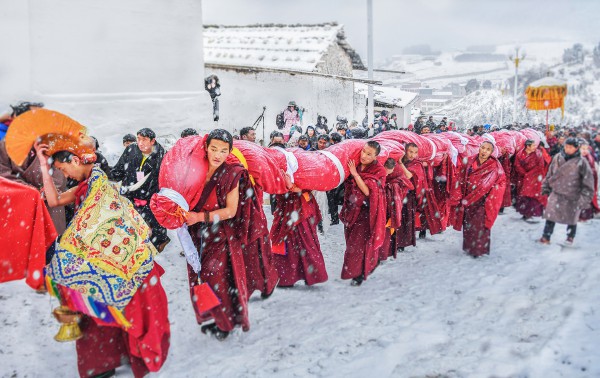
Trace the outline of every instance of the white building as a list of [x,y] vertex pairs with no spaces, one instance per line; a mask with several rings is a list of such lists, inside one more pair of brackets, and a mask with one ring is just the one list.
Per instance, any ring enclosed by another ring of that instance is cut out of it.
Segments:
[[[403,128],[407,128],[412,121],[411,116],[414,107],[418,100],[418,96],[416,93],[405,91],[399,88],[379,86],[374,86],[373,90],[374,96],[374,107],[375,111],[387,110],[392,114],[397,114],[397,119],[398,127]],[[366,114],[366,107],[368,96],[368,88],[366,84],[355,84],[355,112],[356,110],[355,118],[361,122]]]
[[170,2],[159,0],[105,0],[101,1],[33,0],[7,0],[2,2],[3,19],[0,28],[4,53],[0,62],[0,104],[11,104],[20,100],[43,101],[48,108],[65,113],[88,127],[93,135],[97,136],[109,154],[112,146],[120,148],[122,136],[145,127],[153,128],[159,135],[178,134],[186,127],[199,127],[202,122],[210,119],[210,99],[203,85],[204,72],[202,40],[202,15],[201,0]]
[[431,99],[426,99],[422,100],[420,104],[421,110],[423,112],[426,114],[430,113],[434,110],[439,108],[449,103],[452,100],[446,99],[439,99],[429,98]]
[[334,23],[315,25],[271,25],[235,26],[204,26],[204,54],[206,75],[215,74],[219,77],[221,88],[219,126],[236,133],[245,126],[252,126],[265,107],[264,130],[261,122],[257,129],[257,139],[268,139],[270,132],[276,129],[275,121],[276,115],[285,109],[289,101],[294,100],[299,107],[304,107],[303,128],[316,123],[318,114],[327,117],[329,127],[334,126],[337,114],[350,118],[353,114],[353,100],[354,82],[362,80],[351,77],[353,68],[363,68],[360,58],[346,42],[342,26]]

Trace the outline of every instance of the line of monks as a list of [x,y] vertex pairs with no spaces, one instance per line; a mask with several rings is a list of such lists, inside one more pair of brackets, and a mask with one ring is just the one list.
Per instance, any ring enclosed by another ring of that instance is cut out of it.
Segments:
[[[317,226],[321,220],[320,210],[313,193],[293,186],[289,193],[277,196],[272,227],[268,229],[259,188],[254,187],[247,170],[241,165],[225,162],[233,147],[233,138],[229,132],[217,128],[207,136],[205,149],[209,166],[205,185],[198,204],[186,214],[187,227],[200,259],[200,270],[188,265],[190,296],[201,331],[223,341],[236,326],[249,331],[248,299],[257,290],[265,300],[278,287],[289,287],[300,281],[313,285],[327,281],[328,277],[318,238]],[[501,208],[510,197],[505,170],[511,165],[492,156],[495,147],[491,141],[482,142],[477,155],[459,162],[456,171],[448,177],[441,167],[433,167],[418,160],[418,145],[406,143],[404,156],[399,162],[389,158],[384,165],[377,161],[380,145],[372,139],[363,145],[359,161],[347,163],[351,175],[344,183],[344,199],[339,219],[343,222],[346,247],[341,277],[357,287],[372,274],[380,262],[410,246],[416,246],[417,232],[422,239],[427,229],[431,235],[443,232],[448,226],[463,231],[463,250],[475,258],[490,252],[490,231]],[[159,370],[168,355],[170,330],[167,315],[167,301],[159,278],[164,270],[153,260],[153,267],[141,280],[137,290],[123,312],[132,325],[126,329],[89,316],[83,316],[83,339],[77,341],[78,364],[81,377],[109,376],[125,361],[130,362],[135,377]],[[68,176],[80,180],[82,184],[68,192],[57,194],[48,172],[49,168],[43,145],[35,147],[42,163],[46,197],[51,206],[75,201],[80,212],[91,192],[92,180],[106,181],[102,170],[70,153],[54,156],[54,166]],[[519,204],[530,214],[538,215],[536,203],[520,198],[530,193],[526,185],[521,191]],[[518,158],[514,168],[522,175],[535,175],[542,172],[530,169],[527,158]]]

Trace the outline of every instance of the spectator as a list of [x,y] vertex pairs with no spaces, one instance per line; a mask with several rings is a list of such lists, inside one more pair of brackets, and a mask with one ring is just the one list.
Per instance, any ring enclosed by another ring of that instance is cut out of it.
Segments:
[[121,181],[121,193],[133,203],[135,208],[145,220],[148,225],[152,230],[152,234],[150,240],[160,253],[170,241],[166,229],[159,224],[150,208],[150,197],[159,191],[158,180],[160,168],[165,151],[157,141],[154,131],[148,128],[143,128],[137,132],[137,143],[128,146],[111,172],[112,180]]
[[195,129],[191,128],[187,128],[183,130],[181,134],[181,138],[184,138],[190,136],[198,135],[198,133]]
[[123,137],[122,141],[124,149],[125,148],[129,146],[131,144],[136,142],[136,137],[132,134],[127,134]]
[[248,141],[254,143],[256,142],[256,132],[254,128],[250,127],[245,127],[240,130],[240,139]]

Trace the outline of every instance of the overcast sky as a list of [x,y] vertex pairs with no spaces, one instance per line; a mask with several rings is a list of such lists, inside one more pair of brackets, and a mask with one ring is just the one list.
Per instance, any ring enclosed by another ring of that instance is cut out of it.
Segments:
[[[517,43],[552,40],[575,41],[598,44],[600,40],[600,0],[410,0],[374,0],[374,52],[376,62],[401,52],[404,47],[420,44],[428,44],[437,50],[452,50],[474,45]],[[366,0],[202,0],[204,24],[244,25],[258,23],[316,23],[334,21],[344,24],[348,40],[366,62]]]

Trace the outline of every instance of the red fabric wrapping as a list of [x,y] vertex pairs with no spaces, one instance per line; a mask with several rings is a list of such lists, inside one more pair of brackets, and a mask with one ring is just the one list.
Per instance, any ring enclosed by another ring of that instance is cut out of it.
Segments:
[[452,143],[446,136],[444,132],[439,134],[425,134],[421,136],[433,142],[436,148],[435,157],[433,161],[433,165],[437,166],[441,164],[447,156],[452,156]]
[[230,154],[226,161],[230,163],[240,163],[246,166],[255,183],[262,191],[272,194],[282,194],[288,192],[285,184],[283,172],[286,172],[287,167],[285,155],[277,149],[263,147],[255,143],[244,141],[235,140],[234,145],[242,154],[246,160],[246,164],[240,161],[234,154]]
[[509,155],[507,156],[512,156],[516,153],[517,149],[517,144],[515,136],[512,132],[504,131],[494,132],[490,133],[494,138],[496,140],[496,144],[499,150],[500,156]]
[[414,143],[419,147],[418,158],[421,161],[431,161],[434,156],[434,145],[422,136],[412,132],[408,131],[401,131],[394,130],[390,131],[386,131],[377,135],[372,139],[380,142],[386,140],[394,141],[403,144],[410,143]]
[[39,194],[34,188],[15,182],[0,177],[0,222],[2,230],[0,234],[0,283],[25,278],[28,285],[36,290],[44,287],[44,277],[43,270],[45,263],[45,253],[49,246],[53,243],[57,236],[52,220],[46,207]]
[[507,155],[502,155],[499,159],[505,173],[505,177],[507,178],[507,182],[506,186],[503,200],[502,207],[508,207],[512,206],[512,199],[511,186],[508,181],[512,174],[512,164],[509,156]]
[[506,187],[506,178],[500,162],[495,157],[490,157],[487,161],[480,165],[474,164],[478,156],[474,156],[463,166],[459,175],[459,184],[450,194],[451,202],[454,206],[451,212],[451,222],[456,230],[461,230],[463,222],[464,212],[464,208],[469,206],[475,203],[485,196],[485,227],[490,230],[496,219],[504,197],[504,191]]
[[[204,186],[208,165],[204,148],[205,138],[200,136],[190,136],[179,140],[165,155],[162,162],[159,175],[159,187],[173,189],[182,195],[192,209],[199,200]],[[181,227],[185,221],[184,215],[178,205],[165,197],[154,194],[150,202],[150,207],[158,222],[163,226],[170,229]]]
[[525,141],[526,140],[533,140],[536,147],[538,147],[541,142],[541,137],[539,133],[535,130],[530,128],[527,128],[520,130],[520,133],[526,137]]

